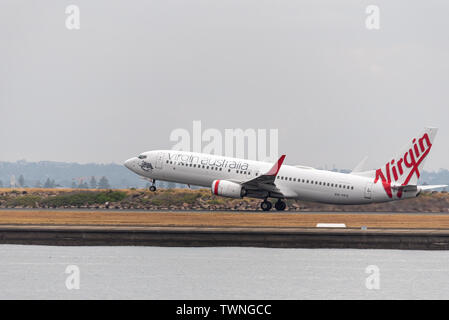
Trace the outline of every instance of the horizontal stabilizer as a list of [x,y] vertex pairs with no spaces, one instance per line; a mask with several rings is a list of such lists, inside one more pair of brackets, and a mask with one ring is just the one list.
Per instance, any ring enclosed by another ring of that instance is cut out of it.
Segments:
[[423,186],[419,186],[422,191],[430,190],[435,189],[444,188],[449,186],[447,185],[421,185]]
[[417,191],[418,187],[415,185],[391,185],[391,187],[393,190],[410,191]]

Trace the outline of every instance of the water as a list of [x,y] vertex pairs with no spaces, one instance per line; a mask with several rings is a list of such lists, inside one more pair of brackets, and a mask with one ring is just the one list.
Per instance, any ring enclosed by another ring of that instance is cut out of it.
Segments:
[[[441,251],[359,250],[349,249],[278,249],[256,248],[183,248],[141,247],[63,247],[0,245],[0,299],[225,299],[449,299],[449,252]],[[66,279],[73,276],[64,272],[69,265],[78,266],[80,273],[80,288],[69,290],[66,286]],[[368,290],[366,283],[368,276],[374,288]],[[378,276],[366,271],[379,270]],[[378,290],[374,284],[379,284]]]

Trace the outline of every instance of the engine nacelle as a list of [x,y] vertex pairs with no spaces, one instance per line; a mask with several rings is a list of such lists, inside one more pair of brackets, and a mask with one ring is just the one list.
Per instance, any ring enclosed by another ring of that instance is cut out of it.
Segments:
[[240,184],[233,182],[225,180],[214,180],[211,187],[212,194],[226,197],[237,198],[241,198],[245,196],[246,195],[246,191]]

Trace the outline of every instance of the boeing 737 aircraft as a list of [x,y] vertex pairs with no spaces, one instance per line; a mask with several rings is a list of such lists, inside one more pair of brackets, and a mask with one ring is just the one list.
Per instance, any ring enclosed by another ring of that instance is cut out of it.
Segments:
[[265,211],[271,210],[272,204],[267,198],[276,198],[275,208],[280,211],[285,210],[286,206],[284,199],[294,199],[336,204],[364,204],[397,200],[410,198],[418,196],[423,190],[446,187],[446,185],[417,185],[425,161],[430,151],[438,128],[425,128],[421,134],[414,138],[395,156],[388,160],[384,166],[376,170],[368,171],[361,171],[361,164],[349,174],[315,169],[310,167],[283,165],[285,155],[282,155],[274,165],[269,163],[197,153],[168,150],[148,151],[126,161],[124,165],[137,174],[152,181],[151,192],[156,190],[155,184],[156,180],[160,180],[199,186],[210,187],[213,194],[226,197],[237,198],[250,197],[264,199],[260,207]]

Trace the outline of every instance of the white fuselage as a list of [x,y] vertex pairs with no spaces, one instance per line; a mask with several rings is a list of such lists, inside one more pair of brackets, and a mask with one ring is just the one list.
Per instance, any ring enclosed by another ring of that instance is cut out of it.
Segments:
[[[273,163],[262,162],[219,156],[189,152],[166,150],[157,150],[143,153],[139,156],[126,161],[125,166],[134,172],[146,178],[199,186],[210,187],[214,180],[228,180],[238,182],[244,182],[266,173],[272,167]],[[282,165],[275,180],[275,185],[286,198],[327,203],[344,204],[366,204],[374,202],[382,202],[415,197],[420,191],[412,191],[404,192],[400,198],[395,195],[391,198],[387,195],[381,182],[375,183],[373,178],[330,171],[320,170],[307,167]]]

